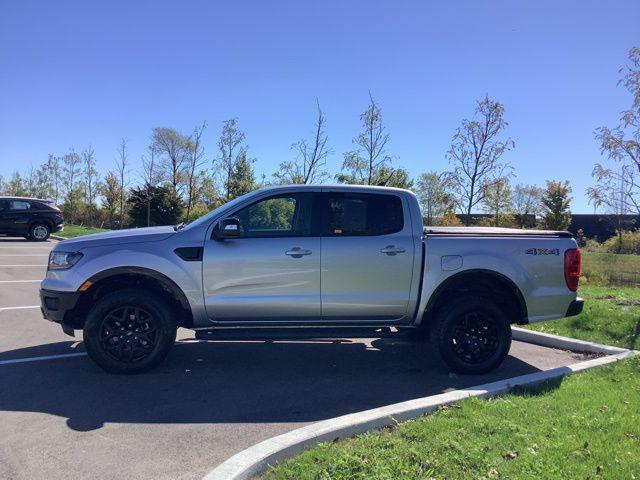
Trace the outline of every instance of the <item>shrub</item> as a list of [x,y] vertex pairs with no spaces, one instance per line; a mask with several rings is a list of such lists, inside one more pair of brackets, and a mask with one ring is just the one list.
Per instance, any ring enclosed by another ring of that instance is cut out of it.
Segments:
[[640,254],[640,230],[635,231],[618,231],[616,236],[612,237],[605,241],[602,245],[603,250],[610,253],[635,254]]

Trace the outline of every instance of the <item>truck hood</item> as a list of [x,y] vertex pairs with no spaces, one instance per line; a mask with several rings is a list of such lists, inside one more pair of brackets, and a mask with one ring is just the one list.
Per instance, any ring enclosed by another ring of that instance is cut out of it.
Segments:
[[136,228],[111,231],[85,235],[78,237],[65,240],[57,243],[53,250],[61,251],[72,249],[77,250],[90,247],[112,245],[118,245],[143,242],[155,242],[165,240],[176,233],[172,226],[162,226],[160,227]]

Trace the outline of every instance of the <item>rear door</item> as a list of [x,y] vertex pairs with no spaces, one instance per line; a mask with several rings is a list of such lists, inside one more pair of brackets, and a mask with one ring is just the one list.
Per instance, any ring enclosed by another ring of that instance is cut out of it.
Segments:
[[206,310],[211,319],[222,322],[256,322],[285,323],[289,321],[320,320],[320,249],[319,226],[313,222],[314,199],[320,193],[299,192],[281,193],[265,197],[228,215],[240,219],[240,237],[220,241],[209,239],[205,245],[203,260],[203,282]]
[[29,201],[18,199],[13,200],[9,200],[9,208],[4,215],[4,219],[8,232],[23,235],[28,233],[28,229],[31,217],[31,213],[30,211],[31,205]]
[[399,320],[406,316],[410,296],[414,261],[414,242],[408,206],[401,196],[390,193],[366,193],[327,191],[323,196],[323,218],[321,294],[323,320],[360,320],[364,321]]
[[0,199],[0,233],[7,233],[8,229],[8,208],[9,204],[8,200]]

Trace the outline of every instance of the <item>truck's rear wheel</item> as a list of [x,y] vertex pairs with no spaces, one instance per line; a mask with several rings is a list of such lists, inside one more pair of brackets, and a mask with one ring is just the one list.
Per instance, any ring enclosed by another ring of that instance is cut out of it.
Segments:
[[138,373],[152,369],[164,360],[175,340],[177,327],[170,308],[162,298],[151,292],[131,289],[126,289],[107,294],[97,302],[88,314],[84,327],[84,341],[89,356],[103,369],[112,373]]
[[432,325],[430,338],[435,351],[451,370],[459,373],[470,374],[481,374],[493,370],[501,364],[508,354],[511,344],[511,331],[509,319],[505,312],[488,298],[482,298],[474,296],[466,296],[457,299],[446,305],[439,311]]

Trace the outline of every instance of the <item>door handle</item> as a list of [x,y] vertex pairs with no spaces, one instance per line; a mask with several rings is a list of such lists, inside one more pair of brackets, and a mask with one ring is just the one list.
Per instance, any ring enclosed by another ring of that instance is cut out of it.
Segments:
[[294,258],[300,258],[303,256],[312,254],[312,251],[307,249],[303,249],[299,247],[293,247],[292,249],[285,252],[285,254],[290,256]]
[[404,253],[405,249],[401,247],[397,247],[394,245],[388,245],[380,250],[380,252],[386,254],[390,256],[393,256],[399,253]]

